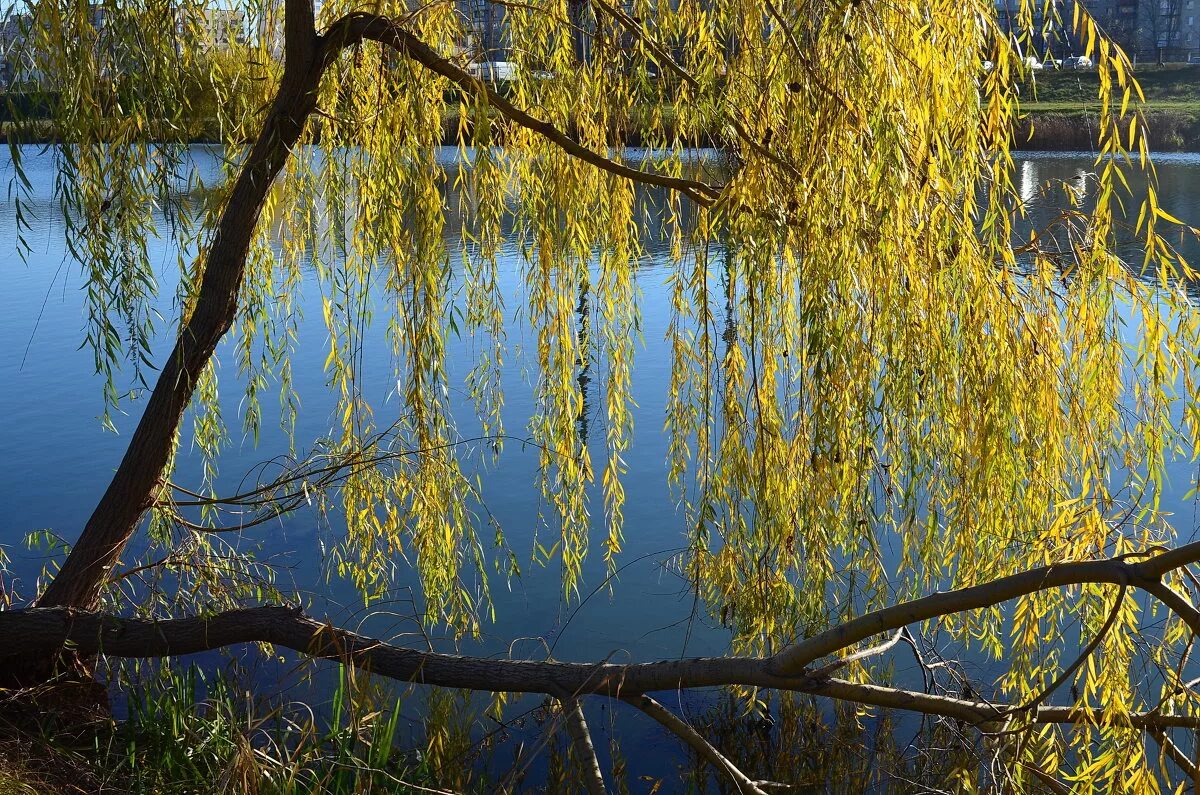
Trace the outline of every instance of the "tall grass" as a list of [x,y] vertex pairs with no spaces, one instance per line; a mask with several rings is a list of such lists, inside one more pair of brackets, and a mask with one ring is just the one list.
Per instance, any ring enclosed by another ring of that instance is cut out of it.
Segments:
[[25,726],[19,736],[10,731],[0,742],[0,795],[27,793],[117,792],[138,794],[245,793],[252,795],[403,793],[438,792],[419,754],[403,751],[398,744],[399,702],[381,710],[374,695],[365,695],[342,670],[326,718],[320,718],[307,706],[296,703],[271,704],[238,687],[230,676],[207,677],[195,666],[178,671],[165,666],[141,688],[131,688],[124,721],[106,721],[64,737],[62,730],[35,735]]

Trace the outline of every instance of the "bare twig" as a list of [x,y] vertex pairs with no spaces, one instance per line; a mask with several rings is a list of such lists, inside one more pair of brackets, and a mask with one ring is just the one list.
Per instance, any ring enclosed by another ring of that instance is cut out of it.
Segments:
[[716,768],[731,779],[743,795],[765,795],[759,784],[746,775],[689,724],[649,696],[643,695],[636,697],[629,697],[622,699],[637,708],[658,722],[681,739]]
[[1157,728],[1149,728],[1148,733],[1172,761],[1191,778],[1193,785],[1193,791],[1197,791],[1197,787],[1200,786],[1200,768],[1169,738],[1164,730]]
[[811,676],[815,678],[824,678],[854,662],[874,656],[885,653],[897,645],[904,637],[905,630],[901,628],[888,640],[883,643],[867,648],[838,659],[812,672]]

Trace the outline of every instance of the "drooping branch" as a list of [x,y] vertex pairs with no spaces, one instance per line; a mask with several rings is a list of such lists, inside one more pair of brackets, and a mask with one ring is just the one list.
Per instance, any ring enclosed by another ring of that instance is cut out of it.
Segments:
[[486,96],[490,104],[513,122],[532,130],[580,160],[627,179],[679,191],[705,207],[714,204],[722,191],[705,183],[656,174],[626,166],[582,146],[552,124],[536,118],[510,103],[407,31],[397,21],[360,12],[341,18],[320,37],[315,30],[312,0],[287,0],[285,8],[285,68],[276,97],[259,136],[241,167],[206,254],[196,301],[162,370],[118,468],[61,569],[37,602],[40,606],[96,607],[105,583],[146,511],[156,503],[177,430],[201,375],[236,316],[249,249],[269,189],[300,140],[307,121],[316,108],[317,92],[323,74],[345,49],[365,40],[374,40],[392,48],[477,96]]
[[[592,0],[593,4],[602,10],[645,46],[650,51],[656,62],[676,75],[693,91],[698,95],[704,90],[698,80],[680,65],[662,45],[648,34],[639,22],[629,15],[626,11],[603,0]],[[799,179],[803,176],[796,168],[766,146],[763,142],[752,135],[738,116],[737,110],[722,103],[723,115],[739,139],[751,149],[780,168],[791,178]]]
[[368,13],[352,13],[333,23],[326,34],[327,46],[340,49],[364,40],[372,40],[389,47],[449,80],[465,92],[477,97],[486,98],[488,105],[513,122],[538,134],[572,156],[609,173],[640,183],[662,187],[680,192],[702,206],[711,207],[721,195],[721,188],[699,181],[668,176],[634,168],[608,158],[580,144],[550,122],[536,118],[488,87],[484,82],[453,63],[392,19]]
[[1039,768],[1027,763],[1021,762],[1021,766],[1031,774],[1056,795],[1070,795],[1071,790],[1060,781]]

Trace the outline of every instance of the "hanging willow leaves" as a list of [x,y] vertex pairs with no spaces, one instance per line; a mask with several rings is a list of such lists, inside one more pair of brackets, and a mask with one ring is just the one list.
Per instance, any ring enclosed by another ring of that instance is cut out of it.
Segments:
[[[537,400],[526,429],[538,455],[543,524],[533,559],[559,567],[566,598],[579,595],[589,554],[618,565],[626,527],[625,455],[651,427],[633,425],[643,265],[664,249],[671,300],[667,466],[688,551],[678,564],[710,613],[732,628],[737,653],[761,653],[897,598],[976,584],[1042,564],[1142,552],[1175,537],[1158,504],[1169,459],[1197,454],[1200,323],[1183,287],[1193,272],[1171,242],[1186,228],[1158,200],[1133,68],[1078,4],[1065,25],[1098,65],[1100,116],[1089,191],[1040,227],[1013,179],[1012,137],[1029,77],[1023,56],[1055,28],[1053,11],[1022,2],[1022,33],[1013,39],[989,2],[705,0],[504,4],[512,71],[502,88],[467,71],[464,20],[453,4],[326,1],[317,20],[322,58],[315,104],[264,202],[238,289],[228,381],[209,363],[192,398],[194,437],[211,476],[231,421],[217,410],[218,386],[241,376],[241,425],[256,436],[269,389],[278,389],[283,427],[295,428],[291,368],[303,267],[315,269],[327,335],[326,380],[337,399],[336,427],[311,456],[236,504],[337,507],[334,567],[371,598],[387,590],[397,561],[416,568],[430,621],[477,633],[486,617],[490,545],[506,556],[502,534],[485,540],[468,439],[487,438],[485,457],[505,465],[502,373],[528,366]],[[219,56],[203,2],[32,0],[27,5],[39,79],[54,87],[58,188],[73,253],[86,275],[86,344],[104,378],[106,411],[120,405],[118,383],[149,368],[158,281],[146,257],[156,209],[169,213],[182,260],[178,323],[189,320],[230,185],[205,186],[205,202],[186,201],[180,183],[200,120],[223,145],[228,181],[244,168],[281,81],[282,9],[273,3],[237,4],[250,37]],[[938,622],[956,637],[1010,662],[1001,684],[1015,704],[1034,699],[1070,665],[1056,642],[1068,631],[1102,639],[1070,677],[1080,705],[1099,709],[1096,724],[1072,731],[1042,727],[1013,753],[1049,776],[1136,791],[1158,787],[1140,736],[1120,716],[1155,705],[1130,674],[1135,655],[1175,672],[1188,634],[1178,617],[1157,618],[1125,592],[1098,585],[1022,596],[1007,614],[995,606]],[[215,508],[189,523],[179,493],[158,495],[154,539],[176,556],[227,554],[201,538],[222,519]],[[375,333],[391,343],[397,402],[373,406],[364,393],[363,340]],[[500,251],[512,244],[521,257],[521,305],[504,305]],[[1195,696],[1171,674],[1160,695],[1174,712],[1196,714]],[[466,381],[451,380],[446,357],[452,337],[470,338]],[[503,331],[512,311],[529,321],[532,339],[520,358]],[[468,429],[453,421],[449,395],[465,387],[479,421]],[[694,148],[717,141],[726,154],[720,166],[698,161]],[[580,378],[600,379],[602,405],[586,406]],[[1148,653],[1137,649],[1142,626],[1166,620]],[[459,146],[460,162],[447,170],[438,150],[446,139]],[[1127,263],[1117,253],[1135,235],[1145,260]],[[213,505],[209,482],[190,493],[192,506]],[[462,207],[445,206],[446,185],[458,185]],[[1127,188],[1136,173],[1151,185],[1144,197]],[[603,419],[598,444],[587,438],[592,417]]]

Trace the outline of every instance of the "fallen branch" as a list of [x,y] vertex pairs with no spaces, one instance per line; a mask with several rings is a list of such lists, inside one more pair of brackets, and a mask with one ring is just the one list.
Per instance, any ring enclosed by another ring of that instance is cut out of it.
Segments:
[[[785,677],[771,673],[772,657],[702,657],[627,664],[510,660],[462,656],[404,648],[317,621],[292,608],[266,606],[224,612],[207,616],[154,621],[65,608],[36,608],[0,612],[0,668],[32,655],[59,656],[67,649],[84,658],[103,654],[111,657],[150,658],[186,655],[239,644],[262,642],[348,665],[395,680],[442,687],[490,692],[536,693],[560,698],[563,693],[625,697],[651,692],[706,687],[741,685],[791,691],[866,705],[946,717],[980,727],[1003,721],[1012,709],[1009,705],[956,698],[831,678]],[[1029,719],[1038,723],[1094,723],[1106,719],[1098,709],[1040,706]],[[1142,712],[1121,716],[1131,726],[1200,729],[1200,717]]]
[[581,701],[577,698],[568,698],[561,701],[565,714],[567,727],[576,748],[582,757],[584,780],[590,795],[607,795],[607,790],[593,742],[582,709]]

